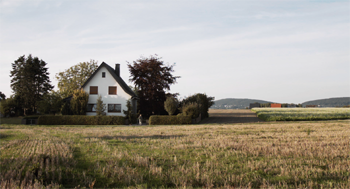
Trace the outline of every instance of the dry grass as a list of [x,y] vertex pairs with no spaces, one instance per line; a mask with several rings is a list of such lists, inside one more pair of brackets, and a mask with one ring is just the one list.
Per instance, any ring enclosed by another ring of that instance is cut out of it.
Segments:
[[[118,187],[139,187],[143,188],[158,187],[203,187],[210,188],[214,187],[275,188],[319,188],[323,187],[332,188],[350,188],[350,128],[349,121],[325,121],[318,122],[261,123],[257,124],[171,126],[143,127],[28,127],[24,126],[20,127],[7,126],[0,129],[1,137],[1,165],[0,169],[1,181],[0,188],[19,187],[24,188],[31,187],[35,188],[47,186],[55,188],[60,187]],[[16,139],[17,135],[23,139]]]

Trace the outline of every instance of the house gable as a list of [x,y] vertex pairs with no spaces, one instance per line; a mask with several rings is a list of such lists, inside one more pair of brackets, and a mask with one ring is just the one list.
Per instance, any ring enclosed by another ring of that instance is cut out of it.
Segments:
[[133,98],[137,97],[137,96],[124,81],[121,77],[116,74],[114,69],[104,62],[102,62],[100,66],[98,68],[84,84],[82,87],[83,88],[85,88],[88,83],[95,77],[102,77],[102,75],[100,76],[101,75],[96,76],[100,71],[101,69],[106,68],[108,72],[115,80],[120,86],[123,90]]
[[117,72],[107,64],[103,62],[87,81],[86,81],[82,87],[82,89],[88,93],[89,97],[87,110],[87,115],[96,115],[96,112],[94,111],[98,96],[101,95],[103,103],[106,104],[106,111],[107,115],[115,115],[122,116],[124,115],[123,110],[127,110],[126,105],[127,100],[132,99],[132,104],[136,106],[136,100],[137,96],[127,85],[119,75],[119,65],[116,66]]

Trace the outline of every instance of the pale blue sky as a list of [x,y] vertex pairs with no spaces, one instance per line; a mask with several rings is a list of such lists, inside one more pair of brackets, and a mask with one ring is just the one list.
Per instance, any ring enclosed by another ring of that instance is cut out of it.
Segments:
[[52,84],[57,85],[55,74],[66,69],[75,64],[92,59],[105,62],[113,67],[115,63],[121,63],[121,76],[128,83],[129,77],[126,61],[132,62],[142,56],[157,54],[170,64],[176,63],[174,75],[181,76],[177,84],[173,85],[170,92],[177,93],[182,97],[197,93],[205,93],[210,96],[214,96],[217,100],[225,98],[249,98],[266,100],[284,103],[299,103],[310,100],[325,98],[350,96],[350,1],[223,1],[187,0],[165,1],[71,0],[64,1],[54,0],[0,0],[0,90],[10,97],[11,92],[10,83],[11,63],[20,56],[31,54],[40,58],[48,63]]

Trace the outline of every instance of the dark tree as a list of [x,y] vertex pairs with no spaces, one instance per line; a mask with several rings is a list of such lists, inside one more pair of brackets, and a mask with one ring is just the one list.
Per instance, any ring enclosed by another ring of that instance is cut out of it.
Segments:
[[130,73],[131,74],[130,79],[135,85],[139,99],[139,111],[145,118],[152,114],[167,114],[164,108],[164,102],[166,99],[166,90],[170,90],[170,85],[176,83],[176,79],[181,77],[172,75],[173,69],[173,65],[165,65],[159,56],[155,55],[148,58],[142,57],[131,64],[128,61],[128,65]]
[[0,91],[0,101],[1,101],[6,99],[6,95]]
[[199,106],[201,117],[203,119],[209,117],[208,111],[210,107],[214,104],[214,101],[215,97],[210,97],[205,94],[199,93],[197,94],[196,94],[186,98],[187,99],[183,99],[180,106],[184,106],[190,103],[197,103]]
[[47,63],[45,61],[41,60],[37,57],[33,57],[30,55],[26,58],[24,54],[16,60],[12,65],[12,70],[10,75],[11,79],[11,87],[15,95],[22,99],[23,103],[22,105],[25,116],[28,111],[34,113],[36,110],[36,102],[41,100],[44,94],[48,93],[53,87],[50,83],[48,68],[46,67]]

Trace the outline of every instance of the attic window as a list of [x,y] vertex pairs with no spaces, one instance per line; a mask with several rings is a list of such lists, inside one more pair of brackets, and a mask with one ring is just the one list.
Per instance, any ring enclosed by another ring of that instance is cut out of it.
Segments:
[[102,78],[105,78],[106,77],[106,73],[104,72],[102,72]]
[[117,87],[113,86],[110,86],[109,89],[109,95],[116,95],[117,93]]
[[90,94],[98,94],[98,87],[96,86],[90,86]]

